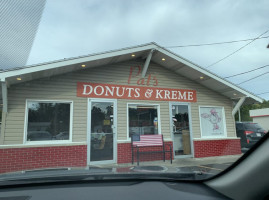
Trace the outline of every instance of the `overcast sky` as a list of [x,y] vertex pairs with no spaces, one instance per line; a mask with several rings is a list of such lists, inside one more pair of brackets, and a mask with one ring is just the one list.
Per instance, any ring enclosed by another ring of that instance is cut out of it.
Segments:
[[[150,42],[155,42],[164,47],[182,45],[209,43],[254,38],[269,30],[269,0],[263,0],[256,1],[250,0],[224,1],[220,0],[216,1],[178,0],[171,1],[145,0],[105,0],[47,0],[36,37],[27,64],[31,64],[94,53],[142,44]],[[269,48],[265,48],[269,43],[269,38],[255,41],[230,57],[207,69],[223,77],[246,71],[269,64]],[[176,53],[203,67],[206,67],[250,42],[250,41],[222,45],[176,48],[168,48]],[[240,85],[242,87],[256,94],[269,92],[269,73],[258,78]],[[248,74],[228,79],[236,84],[256,76],[269,72],[269,66]],[[268,100],[269,93],[260,96]],[[269,36],[268,32],[262,36]]]

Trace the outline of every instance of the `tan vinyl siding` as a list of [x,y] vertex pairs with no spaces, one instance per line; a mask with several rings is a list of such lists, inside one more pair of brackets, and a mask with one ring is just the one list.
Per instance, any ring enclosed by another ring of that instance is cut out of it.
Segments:
[[[136,61],[131,62],[119,63],[95,68],[83,69],[75,72],[32,81],[11,86],[8,89],[8,112],[6,118],[5,126],[2,126],[1,136],[3,144],[22,144],[24,135],[24,122],[26,99],[41,100],[54,100],[73,101],[73,129],[72,142],[85,142],[87,137],[87,98],[76,97],[76,92],[77,82],[91,82],[127,85],[129,76],[130,66],[135,66],[139,65],[143,66],[144,62]],[[197,91],[197,103],[191,103],[191,111],[193,138],[201,138],[200,129],[199,106],[223,106],[225,110],[226,121],[227,125],[227,137],[234,137],[235,133],[234,120],[232,114],[232,104],[231,100],[213,91],[208,89],[197,83],[156,64],[151,63],[147,73],[157,77],[158,81],[158,87],[168,88],[189,89],[193,89]],[[136,103],[140,102],[158,104],[160,105],[161,121],[161,132],[167,140],[171,139],[170,126],[169,105],[169,101],[135,101],[119,99],[117,102],[117,128],[118,132],[117,134],[118,140],[127,140],[127,103]],[[137,79],[133,78],[130,85],[136,85]],[[154,87],[152,81],[148,87]]]

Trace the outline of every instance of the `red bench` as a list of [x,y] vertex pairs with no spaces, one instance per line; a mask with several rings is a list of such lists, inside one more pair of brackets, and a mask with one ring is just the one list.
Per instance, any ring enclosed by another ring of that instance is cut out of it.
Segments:
[[[165,145],[163,139],[163,135],[133,135],[131,138],[132,157],[132,165],[134,161],[134,155],[136,151],[137,160],[137,164],[139,167],[139,155],[141,154],[145,154],[162,153],[163,155],[163,160],[165,163],[165,153],[168,152],[170,153],[170,160],[172,165],[172,148],[170,144],[169,146],[169,150],[165,150]],[[145,151],[145,147],[146,149],[148,147],[162,147],[162,150],[154,151]],[[143,151],[139,151],[143,149]]]

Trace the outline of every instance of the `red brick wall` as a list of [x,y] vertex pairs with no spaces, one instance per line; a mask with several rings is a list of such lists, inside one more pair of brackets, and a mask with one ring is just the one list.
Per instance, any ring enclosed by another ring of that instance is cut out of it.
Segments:
[[[117,163],[131,163],[132,161],[131,143],[118,143],[117,147],[118,147]],[[152,154],[140,154],[140,161],[150,161],[161,160],[163,159],[163,155],[160,153],[156,153]],[[162,150],[162,147],[144,147],[146,148],[141,148],[141,151],[150,151]],[[165,142],[165,146],[166,150],[169,150],[169,145],[171,145],[172,147],[172,158],[173,156],[173,145],[172,142]],[[166,153],[166,160],[170,160],[170,153]],[[136,154],[135,152],[134,158],[134,162],[136,162]]]
[[65,167],[83,167],[87,165],[87,145],[79,145],[77,146],[67,146],[45,147],[38,147],[16,148],[0,149],[0,173],[25,170],[42,168]]
[[198,158],[202,157],[221,156],[228,155],[232,155],[241,154],[241,148],[240,139],[229,139],[225,140],[207,140],[197,141],[193,141],[194,145],[194,157]]

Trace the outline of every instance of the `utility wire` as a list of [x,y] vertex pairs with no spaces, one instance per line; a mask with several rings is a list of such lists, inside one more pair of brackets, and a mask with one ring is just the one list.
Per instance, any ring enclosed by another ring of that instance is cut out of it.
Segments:
[[269,93],[269,92],[265,92],[261,93],[255,95],[260,95]]
[[[250,39],[246,39],[238,40],[230,41],[220,42],[212,43],[196,44],[184,45],[172,46],[168,46],[164,48],[177,48],[190,47],[205,46],[216,45],[227,44],[241,42],[253,40],[256,38],[252,38]],[[255,39],[259,40],[257,39],[262,39],[269,38],[269,36],[266,36],[257,38]]]
[[216,64],[231,56],[242,49],[250,44],[259,38],[263,35],[267,33],[269,30],[266,31],[257,37],[253,39],[249,42],[235,51],[231,53],[219,60],[213,63],[206,67],[207,68],[211,67]]
[[269,65],[264,65],[266,66],[259,67],[252,70],[251,70],[244,72],[229,76],[223,78],[229,78],[241,75],[255,71],[269,66]]
[[265,72],[267,73],[264,73],[260,75],[254,77],[244,81],[238,84],[239,85],[252,80],[262,76],[269,73],[269,72]]

